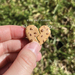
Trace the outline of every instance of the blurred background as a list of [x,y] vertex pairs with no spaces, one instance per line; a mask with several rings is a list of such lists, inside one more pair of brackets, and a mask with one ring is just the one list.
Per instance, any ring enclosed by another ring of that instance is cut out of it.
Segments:
[[31,75],[75,75],[75,0],[0,0],[0,25],[18,25],[27,27],[25,26],[30,25],[34,25],[38,27],[38,28],[43,25],[47,25],[49,26],[51,30],[51,35],[53,36],[49,37],[49,38],[43,45],[41,52],[42,53],[42,57],[41,61],[37,63],[37,67],[35,68],[33,74]]

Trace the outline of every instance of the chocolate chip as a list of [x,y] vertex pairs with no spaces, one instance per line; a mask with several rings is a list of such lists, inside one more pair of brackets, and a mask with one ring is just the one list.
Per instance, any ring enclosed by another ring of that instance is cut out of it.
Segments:
[[44,43],[44,40],[43,41]]
[[36,32],[33,33],[36,34]]
[[40,36],[43,37],[43,35]]
[[48,33],[45,34],[48,35]]
[[30,30],[33,30],[31,27]]
[[41,32],[45,31],[43,30],[42,28]]
[[32,36],[32,34],[29,35]]

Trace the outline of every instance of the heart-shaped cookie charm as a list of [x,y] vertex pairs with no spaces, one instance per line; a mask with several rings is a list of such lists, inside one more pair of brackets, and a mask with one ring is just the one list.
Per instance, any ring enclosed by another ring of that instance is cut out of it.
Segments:
[[26,35],[30,42],[31,41],[35,41],[39,43],[41,45],[46,41],[51,34],[51,32],[48,26],[44,26],[46,25],[40,27],[38,31],[38,28],[37,27],[33,25],[30,25],[26,27]]

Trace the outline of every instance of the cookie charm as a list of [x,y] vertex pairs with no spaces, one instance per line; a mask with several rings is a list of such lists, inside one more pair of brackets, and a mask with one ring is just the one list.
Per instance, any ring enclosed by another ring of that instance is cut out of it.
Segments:
[[37,37],[39,34],[38,28],[37,27],[33,25],[30,25],[26,27],[26,35],[29,40],[30,41],[34,41],[38,42]]
[[40,44],[40,45],[44,43],[48,38],[50,36],[51,32],[49,28],[49,27],[44,25],[45,26],[41,26],[39,29],[40,34],[37,38]]
[[38,28],[37,27],[33,25],[30,25],[26,27],[26,35],[30,42],[31,41],[35,41],[39,43],[41,45],[46,41],[51,34],[51,32],[48,26],[44,26],[46,25],[40,27],[38,31]]

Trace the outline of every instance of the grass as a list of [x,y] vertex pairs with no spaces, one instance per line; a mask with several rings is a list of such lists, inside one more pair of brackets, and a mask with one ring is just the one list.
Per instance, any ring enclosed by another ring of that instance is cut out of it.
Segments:
[[51,34],[52,36],[44,43],[41,51],[42,55],[42,59],[41,61],[37,63],[37,67],[34,70],[33,75],[75,75],[75,0],[0,0],[0,25],[18,25],[22,26],[22,25],[26,26],[32,24],[36,25],[38,28],[43,25],[47,25],[49,26],[51,30]]

